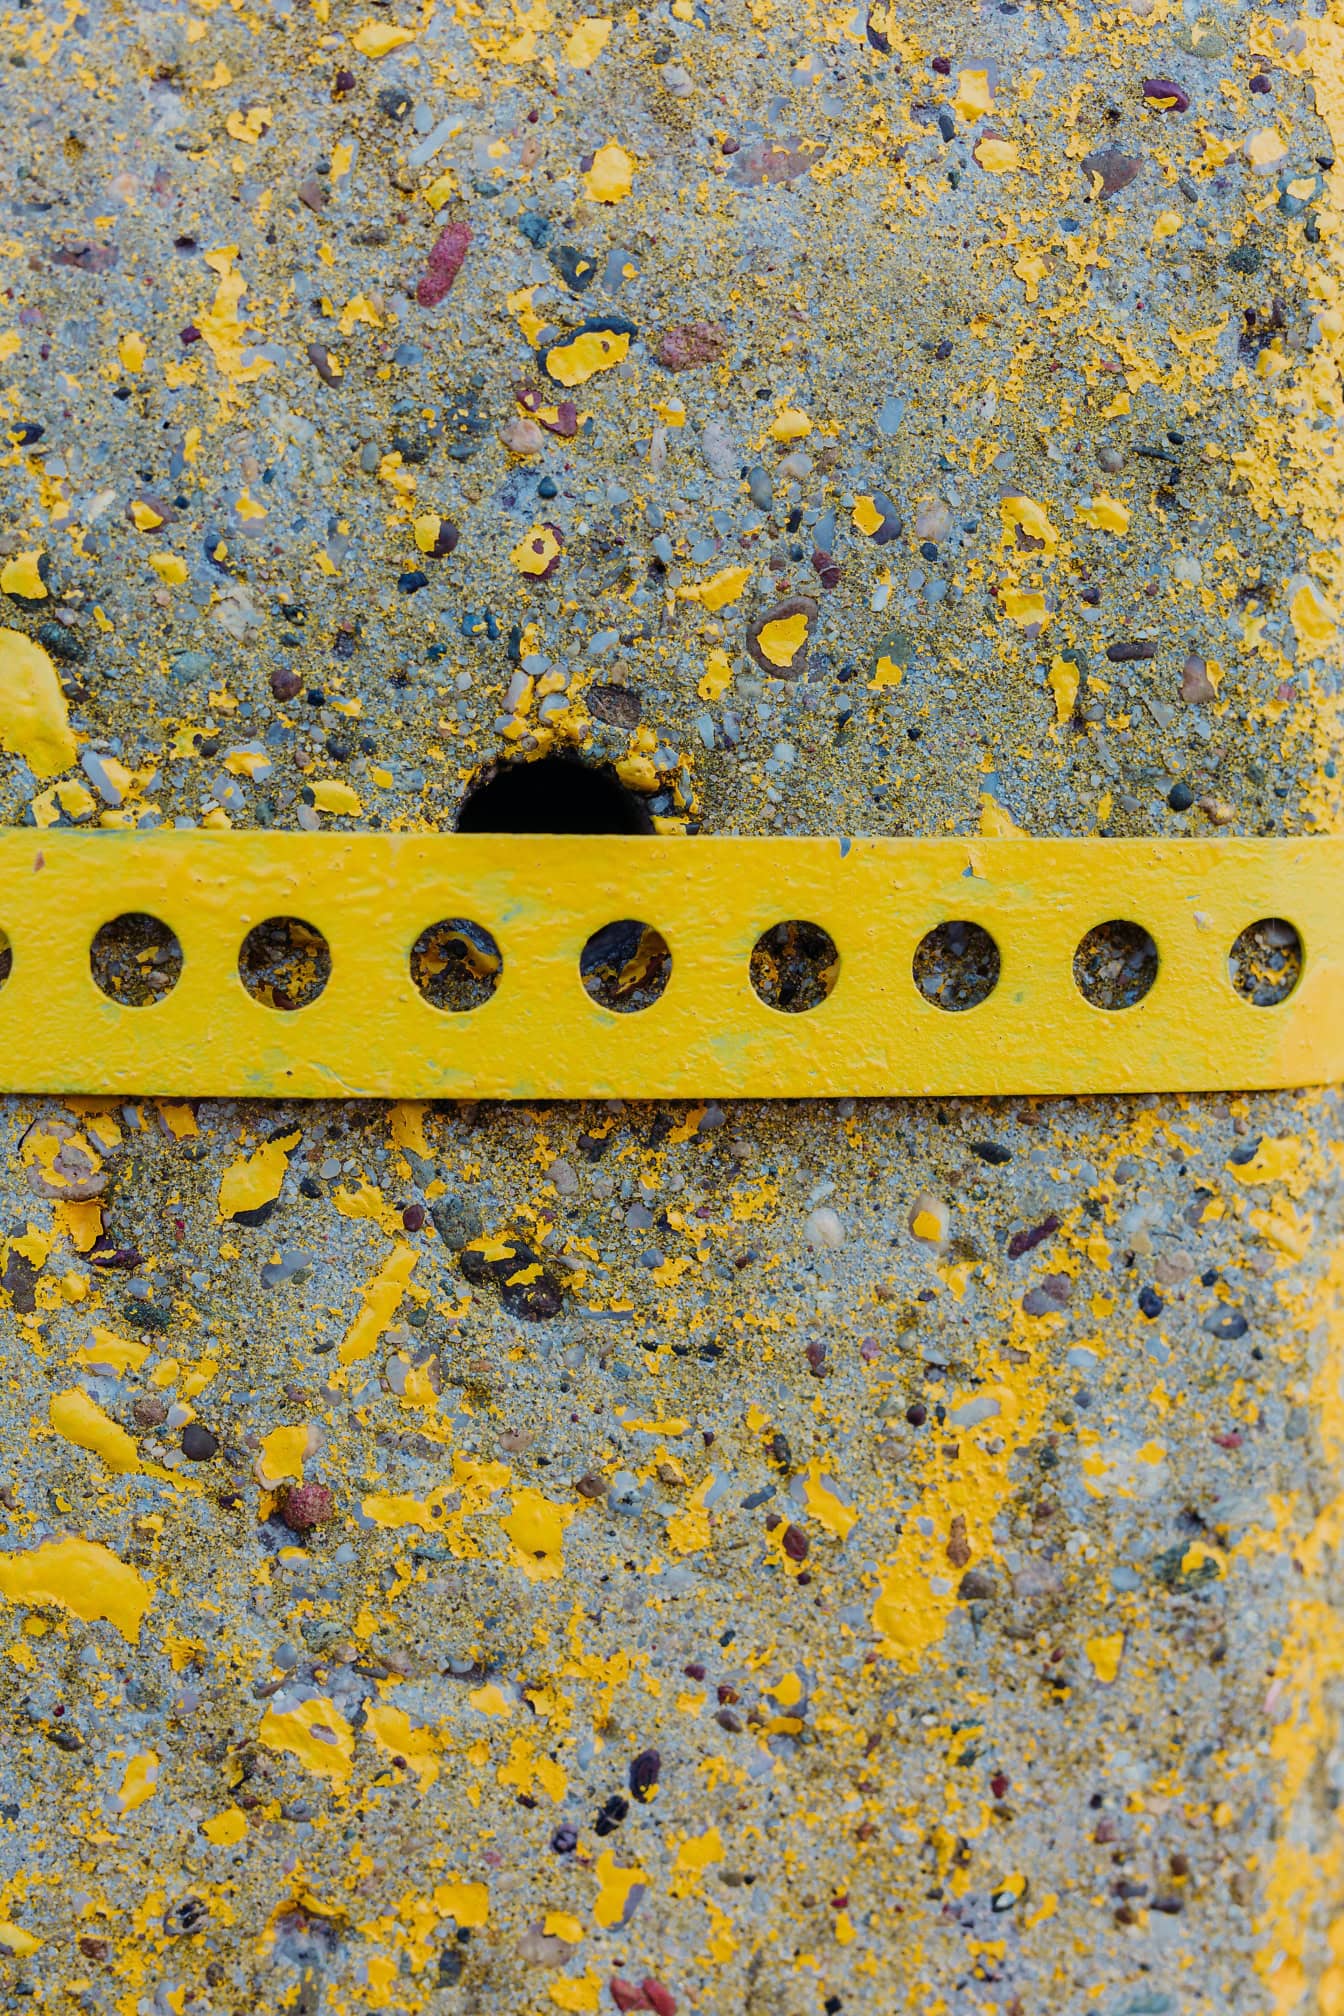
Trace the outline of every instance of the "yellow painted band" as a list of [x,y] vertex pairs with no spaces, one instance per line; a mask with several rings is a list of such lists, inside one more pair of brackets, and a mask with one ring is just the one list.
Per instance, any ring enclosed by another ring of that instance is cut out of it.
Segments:
[[[1344,1078],[1344,837],[1267,840],[556,838],[414,834],[155,833],[0,834],[0,923],[12,943],[13,971],[0,992],[0,1090],[35,1092],[411,1097],[750,1096],[1061,1093],[1266,1088]],[[258,921],[286,914],[316,925],[331,945],[332,977],[318,1000],[292,1013],[254,1002],[236,974],[240,941]],[[154,914],[178,936],[185,958],[180,982],[162,1002],[139,1009],[107,1000],[90,977],[88,944],[105,921],[132,911]],[[673,951],[672,977],[662,997],[644,1011],[618,1015],[593,1003],[579,981],[578,954],[592,931],[623,917],[656,925]],[[473,919],[495,936],[505,963],[494,997],[469,1014],[439,1012],[412,985],[408,951],[426,926],[453,917]],[[751,948],[762,932],[789,918],[824,926],[841,952],[831,996],[804,1014],[779,1013],[756,998],[747,975]],[[1001,979],[982,1006],[955,1014],[927,1003],[912,982],[912,954],[926,932],[949,919],[980,923],[1000,947]],[[1161,968],[1149,995],[1129,1010],[1105,1013],[1086,1002],[1072,980],[1072,953],[1089,928],[1117,917],[1145,926],[1157,944]],[[1232,989],[1227,952],[1244,927],[1272,915],[1294,924],[1305,948],[1301,982],[1282,1005],[1257,1009]]]

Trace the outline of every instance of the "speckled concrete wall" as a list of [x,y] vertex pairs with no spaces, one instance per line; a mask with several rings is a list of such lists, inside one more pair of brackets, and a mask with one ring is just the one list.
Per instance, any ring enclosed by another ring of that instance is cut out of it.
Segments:
[[[1238,1095],[1197,1099],[540,1107],[6,1100],[0,1111],[4,1382],[0,1397],[0,1990],[6,2008],[124,2012],[894,2012],[934,2016],[1341,2016],[1344,1983],[1341,1128],[1332,1094]],[[687,0],[600,17],[459,1],[20,5],[0,13],[1,814],[16,825],[446,827],[490,766],[562,753],[611,766],[660,832],[1311,833],[1338,817],[1342,7],[843,7]],[[172,960],[124,943],[103,970],[122,998],[152,999]]]

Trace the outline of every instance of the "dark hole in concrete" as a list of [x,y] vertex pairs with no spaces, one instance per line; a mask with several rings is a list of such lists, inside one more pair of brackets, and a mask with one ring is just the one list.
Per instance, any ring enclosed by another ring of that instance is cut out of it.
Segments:
[[753,990],[765,1004],[786,1013],[810,1012],[830,995],[839,974],[840,955],[833,939],[822,927],[804,920],[786,920],[760,936],[751,955],[749,971]]
[[632,1013],[649,1007],[665,991],[671,971],[671,952],[660,931],[641,920],[623,919],[604,926],[588,938],[580,958],[580,975],[587,994],[600,1005],[619,1013]]
[[183,964],[182,948],[175,934],[158,919],[146,913],[124,913],[102,925],[90,945],[90,965],[93,978],[104,995],[122,1005],[137,1007],[154,1004],[171,991],[180,977]]
[[935,926],[920,942],[914,956],[913,975],[920,992],[933,1006],[960,1013],[983,1003],[998,983],[1001,962],[997,944],[982,926],[967,920],[952,920]]
[[624,786],[610,766],[589,765],[568,757],[549,755],[530,762],[521,761],[498,766],[471,787],[458,813],[457,830],[463,833],[598,834],[643,835],[652,832],[652,822],[641,800]]
[[1113,1013],[1136,1005],[1151,989],[1158,974],[1159,956],[1155,942],[1145,928],[1129,920],[1113,919],[1092,929],[1083,937],[1074,954],[1073,971],[1076,986],[1093,1006]]
[[297,1010],[317,999],[329,981],[332,968],[330,948],[323,934],[311,922],[283,915],[264,920],[249,931],[239,951],[238,972],[246,991],[260,1004],[282,1010]]
[[1263,1007],[1279,1005],[1293,992],[1301,976],[1303,955],[1301,939],[1294,926],[1281,918],[1265,918],[1247,927],[1236,939],[1229,956],[1229,972],[1236,990],[1253,1005]]
[[468,919],[454,918],[440,921],[423,931],[412,949],[410,961],[412,979],[419,992],[433,1007],[452,1012],[467,1012],[483,1004],[494,993],[503,964],[498,944],[485,928]]

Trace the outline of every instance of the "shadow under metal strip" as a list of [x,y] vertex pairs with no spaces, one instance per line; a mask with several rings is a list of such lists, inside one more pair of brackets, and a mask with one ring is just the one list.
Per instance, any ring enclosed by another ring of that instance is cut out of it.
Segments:
[[[649,838],[158,832],[0,834],[0,923],[12,943],[13,971],[0,992],[0,1090],[37,1093],[436,1097],[753,1096],[1071,1093],[1268,1088],[1344,1078],[1344,838],[1174,840]],[[185,956],[180,982],[161,1002],[139,1009],[105,999],[90,974],[89,941],[107,920],[146,911],[175,931]],[[655,925],[672,948],[672,975],[663,996],[643,1012],[616,1014],[593,1003],[579,981],[579,953],[592,931],[625,917]],[[264,918],[301,917],[327,936],[333,971],[321,997],[293,1013],[258,1004],[237,977],[240,942]],[[493,998],[471,1013],[441,1012],[423,999],[410,979],[409,949],[430,923],[469,917],[495,936],[504,961]],[[839,977],[830,996],[808,1013],[784,1014],[759,1001],[748,979],[751,949],[762,932],[789,918],[822,925],[840,950]],[[980,923],[999,945],[1001,976],[987,1001],[961,1014],[931,1006],[913,984],[912,956],[923,935],[948,919]],[[1160,952],[1158,979],[1142,1002],[1115,1013],[1092,1007],[1073,984],[1072,953],[1090,928],[1116,918],[1145,926]],[[1295,925],[1304,948],[1301,981],[1285,1002],[1265,1009],[1246,1002],[1229,982],[1228,950],[1246,926],[1272,916]]]

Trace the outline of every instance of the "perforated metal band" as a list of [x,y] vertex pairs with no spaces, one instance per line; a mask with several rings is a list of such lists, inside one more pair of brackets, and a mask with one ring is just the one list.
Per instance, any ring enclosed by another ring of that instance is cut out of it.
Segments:
[[[0,1082],[5,1090],[133,1094],[447,1097],[726,1096],[1060,1093],[1274,1087],[1344,1077],[1344,839],[1132,841],[556,838],[386,834],[12,833],[0,837],[0,922],[11,941],[12,970],[0,993]],[[327,938],[332,971],[320,998],[288,1014],[251,998],[238,976],[239,945],[253,925],[286,914],[304,919]],[[178,935],[184,958],[179,984],[153,1005],[132,1008],[104,997],[90,973],[89,943],[109,918],[150,912]],[[426,926],[446,917],[472,919],[494,937],[504,962],[495,994],[473,1013],[442,1012],[412,982],[409,951]],[[640,1013],[614,1013],[591,1000],[579,977],[580,950],[595,929],[631,917],[658,928],[672,953],[664,994]],[[823,926],[840,953],[832,991],[807,1013],[780,1013],[753,992],[749,958],[761,933],[790,918]],[[999,981],[982,1005],[952,1013],[921,995],[911,965],[922,937],[948,919],[978,923],[1000,948]],[[1137,1005],[1107,1013],[1085,999],[1074,979],[1073,953],[1089,929],[1118,918],[1149,931],[1161,961],[1154,985]],[[1286,1001],[1264,1008],[1241,997],[1229,977],[1229,950],[1242,931],[1262,918],[1287,919],[1301,937],[1302,976]]]

